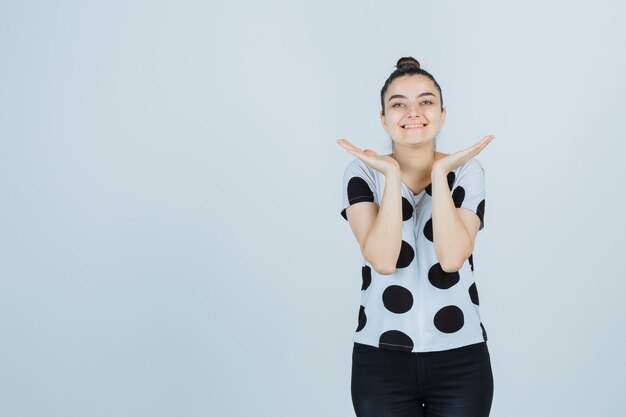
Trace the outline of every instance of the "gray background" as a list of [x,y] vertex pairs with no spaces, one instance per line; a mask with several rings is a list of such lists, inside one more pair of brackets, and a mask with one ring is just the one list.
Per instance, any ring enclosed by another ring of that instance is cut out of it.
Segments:
[[353,416],[350,394],[351,343],[360,301],[360,252],[347,222],[339,216],[342,172],[352,157],[334,142],[339,136],[381,152],[389,152],[389,140],[379,123],[380,89],[400,56],[415,56],[439,81],[448,115],[437,148],[447,153],[468,147],[489,133],[497,137],[477,157],[485,167],[487,184],[486,227],[480,232],[474,256],[483,323],[488,331],[495,385],[492,416],[564,416],[619,415],[625,388],[624,221],[623,161],[626,149],[623,125],[626,62],[623,52],[625,5],[621,1],[409,2],[161,2],[1,1],[0,15],[0,416]]

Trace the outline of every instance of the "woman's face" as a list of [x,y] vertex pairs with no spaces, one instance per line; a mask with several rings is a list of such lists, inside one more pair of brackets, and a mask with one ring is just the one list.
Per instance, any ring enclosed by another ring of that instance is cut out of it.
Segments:
[[434,141],[435,137],[445,122],[446,109],[441,110],[441,101],[437,89],[432,80],[423,75],[406,75],[394,79],[388,87],[384,97],[385,115],[380,114],[382,125],[396,145],[412,145],[423,144]]

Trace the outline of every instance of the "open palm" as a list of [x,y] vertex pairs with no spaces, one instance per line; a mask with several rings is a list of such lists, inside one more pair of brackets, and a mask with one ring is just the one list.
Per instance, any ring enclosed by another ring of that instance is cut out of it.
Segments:
[[438,170],[447,173],[460,166],[475,156],[483,150],[495,137],[494,135],[488,135],[470,147],[445,156],[436,161],[433,166],[433,170]]
[[368,149],[363,150],[353,145],[347,139],[338,139],[336,142],[350,153],[363,161],[372,168],[380,172],[385,176],[389,173],[400,173],[400,168],[398,162],[390,156],[385,155],[381,155],[372,150]]

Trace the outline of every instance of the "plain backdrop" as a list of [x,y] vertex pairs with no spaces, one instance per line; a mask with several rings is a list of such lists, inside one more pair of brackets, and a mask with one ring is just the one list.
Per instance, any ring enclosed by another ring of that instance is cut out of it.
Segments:
[[470,146],[489,133],[497,137],[477,156],[486,172],[485,227],[477,238],[474,263],[495,381],[492,416],[621,416],[626,386],[624,192],[626,61],[623,52],[625,5],[617,1],[396,1],[247,2],[135,1],[0,1],[0,7],[0,413],[3,417],[313,416],[354,416],[350,394],[351,348],[359,311],[361,254],[347,222],[340,215],[342,173],[353,157],[334,142],[341,137],[380,152],[390,152],[390,140],[379,123],[380,89],[401,56],[414,56],[440,83],[448,115],[438,138],[438,150],[450,153]]

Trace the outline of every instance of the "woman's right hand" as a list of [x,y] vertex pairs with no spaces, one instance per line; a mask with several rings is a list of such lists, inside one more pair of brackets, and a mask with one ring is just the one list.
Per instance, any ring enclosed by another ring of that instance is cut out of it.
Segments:
[[391,156],[381,155],[372,150],[368,149],[363,150],[351,144],[348,140],[341,138],[335,141],[349,153],[360,159],[372,168],[380,172],[386,176],[389,174],[400,174],[400,167],[397,161],[393,158]]

